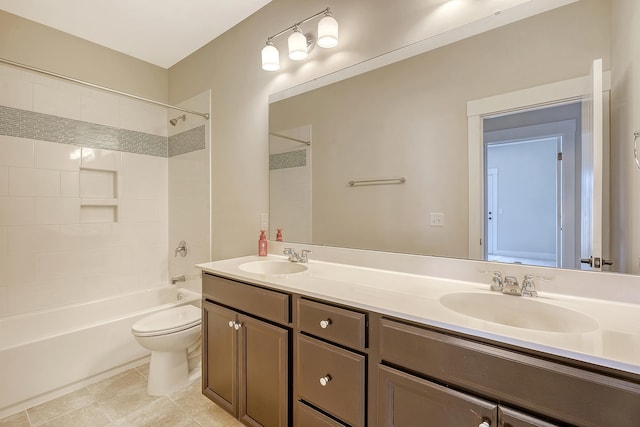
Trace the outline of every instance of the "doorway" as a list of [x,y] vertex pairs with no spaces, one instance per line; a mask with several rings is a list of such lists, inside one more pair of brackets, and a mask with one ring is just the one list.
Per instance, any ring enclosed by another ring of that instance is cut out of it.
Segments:
[[580,174],[580,166],[575,152],[580,148],[582,103],[576,102],[523,111],[483,119],[483,134],[485,182],[484,225],[485,235],[484,260],[553,267],[575,268],[576,251],[579,247],[579,225],[575,219],[576,206],[580,206],[580,180],[575,178]]

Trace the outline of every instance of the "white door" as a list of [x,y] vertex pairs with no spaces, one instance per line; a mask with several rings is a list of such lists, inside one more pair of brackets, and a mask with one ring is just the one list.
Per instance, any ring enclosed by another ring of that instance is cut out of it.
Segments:
[[603,209],[602,205],[603,191],[603,130],[602,59],[593,60],[589,89],[583,99],[582,142],[582,169],[581,178],[582,182],[581,191],[581,261],[582,269],[602,271],[602,229]]

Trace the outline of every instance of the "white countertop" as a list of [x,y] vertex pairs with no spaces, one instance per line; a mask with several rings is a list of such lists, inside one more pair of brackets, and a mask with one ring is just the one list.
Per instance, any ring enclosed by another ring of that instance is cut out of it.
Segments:
[[[447,294],[465,292],[501,295],[489,290],[489,283],[485,284],[339,264],[312,260],[305,264],[307,271],[288,275],[270,275],[251,273],[239,269],[242,264],[258,261],[283,261],[284,257],[270,255],[266,257],[250,256],[199,264],[198,268],[225,277],[253,283],[288,292],[296,293],[449,330],[615,369],[640,375],[640,305],[540,292],[535,300],[581,313],[595,320],[597,328],[585,333],[550,332],[514,327],[482,320],[461,314],[442,305],[439,298]],[[504,295],[504,299],[524,297]]]

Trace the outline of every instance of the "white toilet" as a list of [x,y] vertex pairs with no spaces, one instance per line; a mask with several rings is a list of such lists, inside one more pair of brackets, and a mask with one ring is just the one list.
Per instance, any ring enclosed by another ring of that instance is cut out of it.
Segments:
[[138,320],[132,327],[132,333],[140,345],[151,351],[151,359],[148,380],[148,394],[155,396],[165,395],[185,387],[200,377],[200,363],[201,309],[192,305],[184,305],[165,310]]

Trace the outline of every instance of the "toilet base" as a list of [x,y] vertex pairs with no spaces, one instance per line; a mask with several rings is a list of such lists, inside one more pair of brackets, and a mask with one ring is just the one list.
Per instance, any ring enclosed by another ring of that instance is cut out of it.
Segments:
[[152,396],[162,396],[184,388],[200,377],[201,373],[199,367],[194,368],[190,373],[186,350],[177,352],[162,352],[156,351],[152,352],[149,372],[147,393]]

